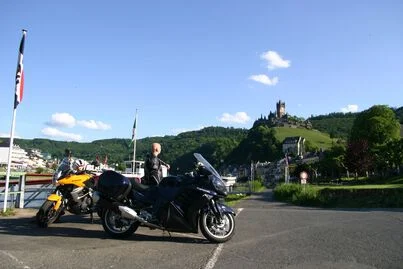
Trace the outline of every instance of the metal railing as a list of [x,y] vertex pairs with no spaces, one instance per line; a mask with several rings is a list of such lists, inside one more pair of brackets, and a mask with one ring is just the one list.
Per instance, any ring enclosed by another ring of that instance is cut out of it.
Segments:
[[[15,208],[23,208],[28,206],[35,207],[40,207],[40,206],[46,198],[47,196],[54,188],[52,184],[52,174],[23,174],[25,175],[20,175],[18,179],[12,178],[9,182],[9,195],[7,201],[10,205],[14,205]],[[0,180],[0,204],[3,204],[5,199],[4,195],[5,191],[5,182]]]

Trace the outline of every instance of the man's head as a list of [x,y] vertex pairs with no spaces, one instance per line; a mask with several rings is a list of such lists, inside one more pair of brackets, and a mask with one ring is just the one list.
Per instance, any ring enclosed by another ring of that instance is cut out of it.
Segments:
[[65,155],[64,153],[65,157],[71,158],[70,157],[72,156],[72,153],[70,149],[65,149]]
[[153,143],[151,147],[151,151],[154,156],[158,156],[160,154],[161,150],[161,145],[158,143]]

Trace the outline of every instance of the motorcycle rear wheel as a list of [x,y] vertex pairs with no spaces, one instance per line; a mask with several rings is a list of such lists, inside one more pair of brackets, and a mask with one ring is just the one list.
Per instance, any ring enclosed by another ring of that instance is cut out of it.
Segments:
[[211,211],[205,211],[201,213],[199,221],[200,229],[202,233],[210,242],[217,243],[222,243],[227,241],[231,239],[235,232],[235,220],[233,215],[229,213],[224,213],[221,219],[217,218]]
[[102,212],[102,225],[106,233],[110,235],[111,237],[119,239],[123,239],[128,237],[132,235],[138,228],[141,222],[137,221],[131,220],[124,218],[119,214],[112,210],[108,209]]
[[42,228],[46,228],[51,224],[56,221],[60,218],[60,214],[62,210],[61,206],[60,208],[56,210],[54,209],[55,201],[45,201],[42,205],[38,211],[36,215],[36,221],[38,226]]

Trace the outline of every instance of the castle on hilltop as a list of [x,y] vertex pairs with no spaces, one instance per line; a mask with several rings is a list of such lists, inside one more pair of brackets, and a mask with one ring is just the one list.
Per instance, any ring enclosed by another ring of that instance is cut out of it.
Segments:
[[274,112],[270,111],[267,117],[262,115],[261,117],[254,122],[254,127],[262,124],[267,125],[271,127],[283,127],[298,128],[302,128],[311,129],[312,125],[310,121],[299,118],[295,116],[291,116],[286,113],[286,103],[280,100],[276,104],[276,111]]

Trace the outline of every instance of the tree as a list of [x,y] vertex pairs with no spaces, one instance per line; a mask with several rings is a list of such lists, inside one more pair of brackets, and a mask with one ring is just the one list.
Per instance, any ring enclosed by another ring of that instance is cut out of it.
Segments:
[[234,163],[239,164],[250,163],[250,161],[258,161],[263,162],[268,161],[272,161],[280,157],[280,144],[275,137],[275,131],[274,129],[264,125],[259,125],[254,127],[249,131],[247,136],[231,154],[228,158],[228,163]]
[[384,105],[376,105],[367,110],[360,113],[359,114],[354,121],[351,131],[349,139],[350,142],[355,142],[361,140],[366,140],[371,148],[384,144],[391,140],[400,138],[400,125],[397,119],[394,111],[388,107]]
[[386,144],[392,141],[400,138],[400,125],[393,110],[384,105],[376,105],[360,113],[359,113],[355,120],[350,134],[346,157],[348,166],[351,170],[361,174],[365,171],[368,173],[369,169],[377,168],[377,170],[383,170],[388,167],[388,156]]
[[374,165],[374,160],[373,155],[370,149],[368,141],[364,139],[359,140],[355,141],[349,143],[347,148],[346,157],[347,166],[351,172],[353,171],[357,174],[362,175],[366,172],[370,171]]
[[384,145],[379,147],[375,152],[377,168],[383,172],[386,171],[386,172],[390,171],[400,173],[400,167],[403,163],[403,139],[395,139],[390,141]]
[[340,177],[343,172],[346,171],[348,175],[348,170],[345,163],[345,159],[346,149],[343,143],[336,143],[328,150],[324,152],[324,157],[319,163],[319,172],[320,172],[322,176]]

